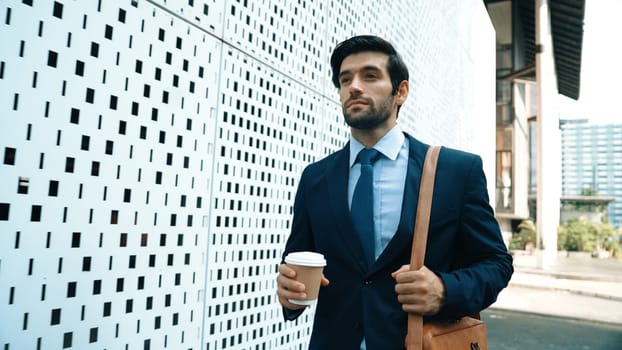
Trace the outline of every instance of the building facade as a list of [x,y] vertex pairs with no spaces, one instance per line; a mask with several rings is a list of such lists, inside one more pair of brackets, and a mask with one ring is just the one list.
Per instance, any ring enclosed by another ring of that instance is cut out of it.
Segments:
[[564,196],[575,196],[588,194],[611,197],[615,200],[608,205],[608,222],[617,227],[622,226],[622,122],[617,124],[605,123],[583,119],[576,120],[562,120],[561,124],[562,138],[562,188]]
[[560,220],[561,176],[561,140],[557,100],[559,93],[575,99],[579,96],[584,10],[585,0],[546,0],[528,1],[506,0],[484,0],[496,31],[497,53],[497,110],[496,177],[496,216],[507,240],[525,218],[535,220],[538,234],[537,245],[540,268],[549,268],[557,256],[557,230]]
[[350,134],[342,119],[337,90],[331,85],[328,58],[336,43],[356,34],[377,34],[394,43],[410,67],[411,95],[399,116],[402,127],[425,142],[461,148],[481,155],[490,178],[494,177],[494,32],[482,1],[329,1],[166,0],[80,1],[9,0],[0,2],[0,181],[0,346],[4,349],[306,349],[313,317],[313,308],[295,322],[284,322],[276,296],[276,273],[287,238],[298,177],[306,165],[345,145]]

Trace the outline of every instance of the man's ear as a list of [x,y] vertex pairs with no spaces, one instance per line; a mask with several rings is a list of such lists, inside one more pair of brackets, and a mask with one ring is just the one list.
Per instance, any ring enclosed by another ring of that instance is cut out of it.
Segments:
[[406,80],[402,80],[398,86],[398,87],[396,95],[396,102],[398,106],[401,106],[406,100],[408,96],[409,92],[409,82]]

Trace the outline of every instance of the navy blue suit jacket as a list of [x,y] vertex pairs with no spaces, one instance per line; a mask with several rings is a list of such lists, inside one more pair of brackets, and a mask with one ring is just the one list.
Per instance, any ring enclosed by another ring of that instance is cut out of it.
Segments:
[[[366,267],[361,244],[351,224],[347,196],[349,145],[306,168],[301,176],[295,200],[291,234],[287,242],[284,255],[294,251],[311,250],[324,254],[327,261],[324,273],[331,283],[320,291],[309,349],[358,349],[364,336],[368,350],[403,349],[407,325],[407,316],[397,299],[392,272],[409,263],[414,223],[422,166],[428,146],[408,135],[410,145],[408,166],[401,217],[397,232],[372,267]],[[494,302],[498,294],[507,284],[513,271],[512,262],[489,204],[485,178],[480,157],[472,154],[443,147],[440,153],[435,183],[425,265],[441,277],[446,289],[446,301],[437,317],[451,319],[479,312]],[[295,319],[301,313],[285,310],[285,318]]]

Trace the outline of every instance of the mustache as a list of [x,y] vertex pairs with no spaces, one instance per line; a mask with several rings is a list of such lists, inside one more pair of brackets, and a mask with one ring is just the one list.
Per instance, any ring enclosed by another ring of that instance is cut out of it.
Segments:
[[360,95],[353,95],[345,101],[344,105],[347,106],[356,101],[362,101],[366,103],[367,104],[371,104],[372,101],[368,98],[364,97]]

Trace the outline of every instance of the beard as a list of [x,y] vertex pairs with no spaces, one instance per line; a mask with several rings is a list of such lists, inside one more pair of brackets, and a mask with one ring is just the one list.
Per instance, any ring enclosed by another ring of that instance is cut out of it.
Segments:
[[[378,106],[374,104],[373,100],[358,96],[353,96],[344,103],[342,109],[347,125],[353,128],[363,130],[370,130],[375,128],[387,121],[390,118],[393,99],[391,95],[386,98],[380,100]],[[347,102],[354,99],[363,100],[367,103],[368,110],[350,113],[346,112]]]

